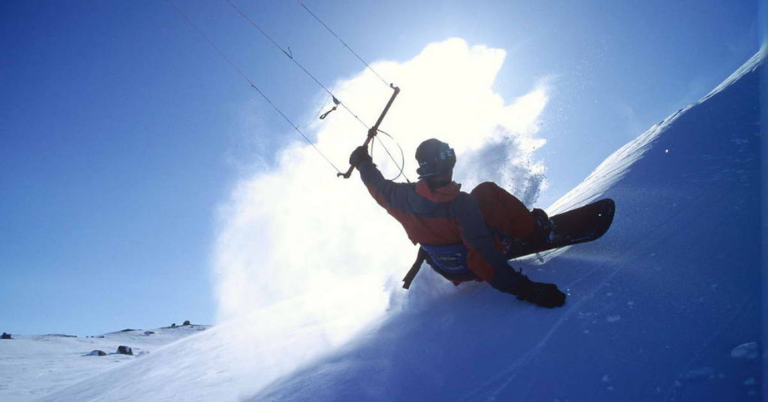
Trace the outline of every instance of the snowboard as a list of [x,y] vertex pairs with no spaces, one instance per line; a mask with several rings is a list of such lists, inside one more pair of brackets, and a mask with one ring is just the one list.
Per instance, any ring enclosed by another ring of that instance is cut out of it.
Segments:
[[605,234],[611,226],[614,217],[615,203],[612,199],[603,199],[587,205],[564,212],[550,217],[554,224],[553,233],[548,244],[513,244],[505,255],[508,259],[512,259],[553,249],[596,240]]

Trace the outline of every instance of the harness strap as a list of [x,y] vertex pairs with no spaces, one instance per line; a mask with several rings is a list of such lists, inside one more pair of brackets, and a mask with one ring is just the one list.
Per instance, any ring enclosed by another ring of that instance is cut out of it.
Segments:
[[403,288],[407,290],[410,286],[415,277],[419,271],[423,263],[427,259],[427,254],[425,250],[420,247],[417,256],[416,260],[406,275],[403,280],[404,284],[403,283]]

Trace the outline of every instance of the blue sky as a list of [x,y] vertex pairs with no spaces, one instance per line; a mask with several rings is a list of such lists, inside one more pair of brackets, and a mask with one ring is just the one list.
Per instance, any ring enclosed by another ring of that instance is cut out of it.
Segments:
[[[243,177],[275,164],[275,154],[298,137],[165,1],[109,2],[6,1],[0,5],[0,94],[0,189],[0,305],[0,331],[24,333],[66,332],[87,335],[120,329],[127,326],[148,328],[183,321],[213,323],[217,307],[212,282],[212,253],[219,229],[219,210]],[[506,50],[506,57],[492,88],[507,101],[526,94],[545,79],[550,101],[541,116],[538,136],[548,141],[536,154],[546,166],[549,186],[538,198],[542,207],[550,204],[583,179],[609,154],[672,112],[702,97],[756,52],[760,45],[758,1],[713,1],[573,2],[333,1],[305,3],[367,60],[404,62],[413,58],[428,44],[457,36],[470,44]],[[176,3],[266,94],[300,125],[310,120],[323,96],[319,88],[223,1],[188,1]],[[235,2],[324,82],[329,85],[361,73],[361,64],[294,2],[285,0]]]

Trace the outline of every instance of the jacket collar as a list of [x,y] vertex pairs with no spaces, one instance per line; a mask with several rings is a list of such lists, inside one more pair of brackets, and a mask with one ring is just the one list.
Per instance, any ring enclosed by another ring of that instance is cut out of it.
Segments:
[[448,202],[456,198],[459,194],[461,185],[454,182],[442,187],[432,190],[430,189],[425,180],[420,180],[416,185],[416,191],[418,194],[431,201],[440,203],[444,202]]

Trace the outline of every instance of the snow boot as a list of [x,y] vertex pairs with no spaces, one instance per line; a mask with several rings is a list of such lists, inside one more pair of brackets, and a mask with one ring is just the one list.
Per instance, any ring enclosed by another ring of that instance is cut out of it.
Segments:
[[525,240],[530,243],[535,244],[550,244],[554,238],[554,230],[555,224],[543,209],[534,208],[531,212],[536,223],[533,231]]
[[548,216],[546,212],[537,208],[530,212],[534,219],[535,223],[533,231],[525,238],[521,240],[517,240],[506,237],[502,243],[505,248],[505,255],[509,258],[514,255],[518,255],[525,254],[526,250],[535,249],[550,244],[554,241],[554,231],[555,223]]

